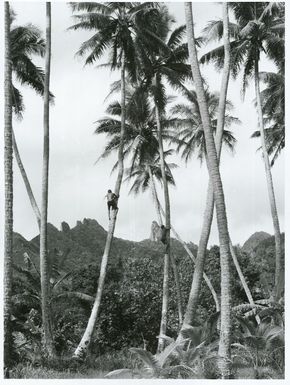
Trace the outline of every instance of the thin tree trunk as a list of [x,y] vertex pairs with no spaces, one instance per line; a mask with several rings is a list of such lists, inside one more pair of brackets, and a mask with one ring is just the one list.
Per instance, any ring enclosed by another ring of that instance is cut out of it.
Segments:
[[208,109],[207,103],[198,61],[195,43],[192,10],[192,3],[185,3],[185,11],[189,54],[193,77],[195,80],[197,97],[203,126],[207,152],[207,162],[208,170],[214,193],[218,228],[220,248],[221,276],[221,325],[219,347],[219,355],[220,359],[218,363],[222,378],[230,378],[231,370],[230,360],[231,356],[230,351],[231,340],[230,335],[231,322],[230,305],[231,296],[230,289],[230,266],[229,262],[230,254],[230,242],[228,230],[226,210],[222,183],[219,169],[219,165]]
[[12,306],[11,302],[12,290],[12,272],[13,250],[13,162],[12,139],[12,101],[11,88],[12,68],[10,56],[10,13],[9,2],[5,2],[4,5],[5,18],[4,22],[5,26],[5,43],[4,94],[4,104],[5,102],[4,111],[4,167],[5,189],[5,222],[4,245],[4,307],[3,311],[4,325],[4,359],[5,377],[9,377],[9,369],[12,364],[11,356],[12,342],[12,327],[11,322]]
[[[165,207],[165,218],[166,238],[166,245],[164,257],[164,268],[163,287],[162,308],[160,328],[160,335],[166,335],[167,323],[168,310],[169,290],[169,269],[170,247],[170,206],[168,186],[165,169],[165,164],[163,146],[162,135],[162,131],[159,107],[155,102],[156,119],[159,147],[160,158],[160,162],[162,177],[164,195]],[[159,338],[157,351],[160,352],[164,349],[164,342],[165,342],[163,338]]]
[[[203,278],[205,281],[211,293],[215,303],[216,311],[216,312],[220,312],[220,307],[219,300],[218,296],[210,280],[210,279],[204,271],[203,273]],[[187,254],[193,262],[194,264],[196,263],[196,259],[187,245],[181,238],[179,234],[176,231],[172,224],[171,223],[171,228],[172,232],[176,238],[182,245],[187,253]],[[165,213],[158,199],[158,204],[160,208],[161,213],[165,218]]]
[[[96,325],[99,313],[102,296],[106,275],[108,260],[110,252],[114,233],[118,210],[114,210],[110,220],[109,225],[105,247],[102,259],[97,291],[90,317],[86,329],[80,342],[74,353],[74,357],[81,359],[86,356]],[[122,55],[121,78],[121,131],[120,144],[118,152],[118,174],[114,193],[119,197],[122,182],[124,169],[123,158],[123,153],[125,129],[125,58],[124,51]]]
[[179,274],[175,258],[171,251],[170,258],[170,260],[173,272],[176,288],[177,304],[178,312],[179,326],[179,330],[182,326],[183,320],[183,314],[182,297],[180,283]]
[[[236,253],[232,244],[231,239],[230,242],[230,247],[232,259],[234,263],[236,269],[241,282],[247,297],[250,304],[254,307],[255,305],[251,292],[248,286],[240,266],[238,260]],[[255,315],[256,320],[259,325],[260,323],[260,317],[257,315]]]
[[[215,138],[215,144],[217,152],[218,160],[220,160],[222,145],[222,139],[223,135],[226,105],[226,100],[230,71],[230,49],[228,27],[227,5],[224,2],[223,7],[224,41],[225,52],[224,61],[224,67],[219,101],[219,105],[216,135]],[[209,237],[214,213],[214,197],[212,187],[210,181],[207,192],[206,205],[201,235],[199,245],[197,258],[200,259],[200,264],[204,264]],[[201,284],[201,275],[202,271],[196,269],[193,278],[192,286],[188,302],[188,312],[185,327],[192,324],[195,315]],[[230,241],[231,255],[243,287],[247,296],[248,300],[251,305],[254,305],[254,301],[239,264],[235,251]],[[257,315],[256,318],[257,322],[260,323],[260,319]]]
[[35,199],[31,186],[24,167],[19,153],[17,143],[15,137],[14,131],[12,129],[12,136],[13,150],[22,178],[25,185],[28,196],[33,210],[35,214],[39,229],[40,229],[40,220],[41,216],[40,211]]
[[[170,258],[171,266],[173,271],[176,289],[177,303],[179,322],[179,327],[181,327],[183,319],[183,313],[182,298],[180,284],[179,275],[176,263],[175,258],[172,254],[170,254]],[[156,213],[158,218],[159,225],[160,227],[163,223],[161,215],[159,202],[152,172],[150,165],[148,167],[150,179],[151,189],[153,201],[156,209]]]
[[55,353],[53,340],[52,327],[50,305],[50,291],[48,258],[47,241],[47,224],[48,202],[48,189],[49,167],[49,94],[50,72],[51,50],[51,3],[47,2],[46,5],[46,41],[45,64],[44,95],[44,107],[43,124],[44,128],[43,147],[42,185],[41,217],[40,232],[40,263],[41,285],[42,324],[43,328],[43,346],[48,356],[52,357]]
[[275,276],[274,297],[277,301],[283,293],[284,289],[284,268],[281,237],[279,221],[276,204],[275,195],[272,177],[270,164],[266,144],[264,128],[262,107],[260,94],[259,75],[259,60],[260,59],[256,58],[255,63],[255,88],[257,105],[258,119],[263,155],[263,159],[265,168],[268,192],[272,218],[274,230],[275,242],[275,251],[276,259]]
[[[209,180],[203,223],[196,261],[196,269],[195,267],[187,308],[185,315],[183,328],[185,328],[192,324],[196,311],[201,285],[202,275],[203,273],[207,247],[213,218],[214,208],[214,196],[212,186]],[[215,140],[215,144],[217,151],[217,156],[219,161],[221,151],[223,131],[224,129],[224,120],[226,104],[226,98],[229,78],[230,70],[230,51],[228,35],[228,20],[227,13],[224,8],[223,16],[224,32],[224,40],[225,54],[224,67],[221,86],[221,92],[220,92],[217,128]],[[225,9],[225,2],[223,6]]]

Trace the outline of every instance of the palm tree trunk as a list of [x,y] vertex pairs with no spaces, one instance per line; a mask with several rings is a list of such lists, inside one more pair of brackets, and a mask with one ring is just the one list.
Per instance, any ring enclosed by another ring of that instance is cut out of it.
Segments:
[[[214,196],[211,183],[209,182],[207,194],[206,203],[202,228],[198,249],[196,267],[194,271],[193,279],[186,312],[185,315],[183,328],[185,328],[192,324],[196,311],[200,291],[206,253],[213,217],[214,209]],[[224,10],[223,14],[224,34],[224,41],[225,53],[224,66],[219,103],[219,108],[217,130],[215,139],[216,143],[215,144],[217,151],[217,156],[219,161],[221,151],[223,131],[224,127],[224,119],[226,104],[226,98],[229,78],[230,70],[230,52],[228,34],[228,21],[227,10],[224,9],[227,5],[225,2],[223,6]]]
[[4,91],[5,104],[4,111],[4,167],[5,189],[5,221],[4,244],[4,307],[3,311],[4,325],[4,360],[5,374],[8,378],[9,369],[12,363],[11,357],[12,341],[12,329],[11,320],[12,306],[11,302],[12,290],[12,272],[13,250],[13,162],[12,139],[12,102],[11,87],[12,69],[10,55],[10,15],[9,2],[4,2],[5,21],[5,46]]
[[277,301],[283,293],[284,289],[284,265],[282,249],[282,245],[279,221],[276,204],[275,195],[272,177],[270,164],[267,149],[264,128],[262,107],[260,94],[259,75],[259,60],[260,59],[256,58],[255,63],[255,88],[257,105],[258,119],[263,155],[263,159],[265,168],[269,199],[274,230],[275,242],[276,265],[275,270],[275,284],[273,292],[274,297]]
[[17,143],[15,137],[14,131],[12,129],[12,136],[13,150],[22,178],[24,182],[29,199],[33,210],[35,214],[39,229],[40,229],[40,217],[41,219],[40,211],[36,202],[31,186],[24,167],[19,153]]
[[41,216],[40,233],[40,263],[41,285],[42,324],[43,328],[43,347],[50,358],[55,354],[54,347],[52,329],[50,305],[50,290],[48,261],[47,238],[47,223],[48,201],[48,188],[49,166],[49,94],[50,72],[51,50],[51,5],[48,1],[46,4],[46,41],[45,64],[44,95],[44,112],[43,123],[44,127],[43,150],[42,186]]
[[[215,303],[216,311],[216,312],[220,312],[220,307],[219,300],[218,296],[210,280],[210,279],[204,271],[203,273],[203,278],[205,281],[211,293]],[[172,232],[176,238],[182,245],[187,253],[187,254],[193,262],[194,264],[196,263],[196,259],[187,245],[181,238],[179,234],[176,231],[172,224],[171,223],[171,228]],[[158,204],[160,208],[161,213],[165,218],[165,213],[158,199]]]
[[[224,45],[225,49],[224,60],[224,67],[219,102],[219,108],[215,140],[215,144],[218,158],[220,160],[222,145],[222,140],[224,128],[224,124],[226,105],[226,100],[230,71],[230,50],[228,24],[228,18],[227,3],[223,3],[223,14],[224,36]],[[207,246],[212,224],[214,209],[214,196],[210,180],[207,193],[206,205],[201,235],[199,243],[198,253],[197,257],[200,261],[200,265],[204,264]],[[195,269],[195,273],[193,277],[192,286],[188,302],[188,311],[184,327],[192,324],[196,309],[200,291],[202,271]],[[254,301],[241,269],[234,249],[231,242],[230,243],[231,256],[250,304],[254,306]],[[259,324],[260,320],[257,315],[256,319]]]
[[[171,266],[173,271],[176,289],[177,303],[179,322],[179,327],[181,327],[183,319],[183,313],[182,298],[180,284],[179,275],[176,263],[175,258],[172,254],[170,254],[170,258]],[[160,227],[163,223],[161,215],[160,207],[156,189],[153,176],[152,171],[150,166],[148,166],[150,180],[152,196],[154,204],[156,209],[156,213],[158,218],[159,225]]]
[[[106,275],[108,260],[110,252],[114,233],[118,210],[114,210],[109,225],[105,247],[101,263],[98,285],[97,291],[90,317],[86,329],[80,342],[73,355],[76,358],[82,359],[86,356],[96,325],[99,313],[102,296]],[[121,131],[120,144],[118,152],[118,174],[114,193],[119,197],[122,182],[124,169],[123,158],[123,153],[125,129],[125,58],[124,51],[122,55],[121,74]]]
[[[230,247],[232,259],[234,263],[236,269],[241,282],[247,297],[250,304],[254,307],[255,305],[251,292],[248,286],[240,266],[238,260],[236,253],[232,244],[231,239],[230,242]],[[258,324],[260,324],[261,321],[259,316],[255,314],[255,318]]]
[[[161,121],[159,108],[155,102],[156,120],[158,136],[161,169],[163,186],[165,206],[165,226],[167,230],[166,235],[166,245],[164,257],[164,265],[163,288],[162,307],[160,329],[160,335],[166,335],[167,323],[168,308],[169,294],[169,269],[170,247],[170,206],[168,186],[165,169],[165,164],[163,147]],[[157,351],[160,352],[164,349],[164,339],[159,338]]]
[[185,10],[187,33],[190,62],[192,70],[192,75],[195,80],[197,96],[205,138],[207,153],[207,162],[208,170],[214,194],[218,227],[220,248],[221,280],[221,323],[219,347],[219,367],[222,378],[229,378],[231,373],[230,360],[231,355],[230,350],[231,339],[230,334],[231,323],[230,304],[231,297],[230,288],[230,266],[229,262],[230,254],[230,242],[228,230],[226,210],[222,183],[219,168],[219,164],[213,135],[210,120],[207,103],[198,61],[195,43],[193,22],[192,13],[192,3],[185,3]]

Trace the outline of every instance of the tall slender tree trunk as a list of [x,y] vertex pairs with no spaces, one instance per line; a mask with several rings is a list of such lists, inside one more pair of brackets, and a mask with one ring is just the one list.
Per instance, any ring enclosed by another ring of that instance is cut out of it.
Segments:
[[[179,327],[181,327],[183,319],[183,312],[182,299],[178,269],[176,263],[175,258],[171,252],[170,256],[170,260],[175,282],[177,303],[179,322]],[[150,166],[148,166],[151,188],[153,202],[156,209],[156,213],[158,218],[159,225],[160,227],[163,223],[160,208],[159,202],[153,176],[152,171]]]
[[13,250],[13,162],[12,139],[12,100],[11,89],[12,67],[10,55],[10,11],[9,2],[5,2],[4,5],[5,44],[4,93],[4,114],[4,167],[5,189],[5,220],[4,243],[4,307],[3,311],[4,325],[4,359],[5,375],[8,377],[11,364],[12,336],[11,319],[12,305],[11,307],[12,285],[12,272]]
[[187,32],[189,55],[193,78],[195,79],[197,97],[203,126],[207,152],[207,162],[208,170],[214,194],[218,227],[220,248],[221,280],[221,323],[219,347],[219,367],[222,378],[229,378],[231,373],[231,367],[230,362],[231,354],[230,350],[231,340],[230,332],[231,324],[230,303],[231,299],[230,286],[230,266],[229,262],[230,254],[230,242],[228,230],[226,210],[223,188],[219,168],[219,164],[209,115],[208,108],[197,56],[194,33],[192,10],[192,3],[187,2],[185,5],[185,12]]
[[[163,147],[162,132],[160,112],[157,103],[155,103],[156,119],[159,146],[160,160],[161,169],[163,186],[165,206],[165,228],[167,229],[166,234],[166,242],[164,258],[164,266],[163,287],[162,308],[160,328],[160,335],[166,335],[167,323],[168,310],[169,292],[169,269],[170,247],[170,204],[168,186],[166,176],[164,154]],[[159,352],[164,349],[164,342],[165,342],[163,338],[159,338],[157,351]]]
[[276,267],[275,268],[275,284],[273,292],[274,297],[277,301],[283,293],[284,289],[284,266],[280,228],[274,189],[269,159],[267,149],[265,137],[263,118],[262,106],[260,94],[259,73],[259,58],[257,57],[255,61],[255,87],[257,106],[258,119],[261,141],[262,146],[263,158],[265,168],[267,185],[272,218],[274,230],[275,242]]
[[[97,291],[90,317],[86,329],[80,342],[74,353],[75,358],[83,359],[86,355],[93,335],[99,314],[102,296],[106,275],[108,260],[110,253],[117,217],[118,210],[115,210],[111,216],[107,236],[104,252],[102,258]],[[121,131],[120,144],[118,152],[118,174],[114,193],[119,197],[122,182],[124,169],[123,158],[123,153],[125,129],[125,57],[123,51],[122,55],[121,74]]]
[[17,143],[15,137],[14,131],[12,129],[12,136],[13,150],[17,164],[21,174],[23,181],[25,185],[28,196],[38,224],[39,230],[40,228],[40,224],[41,216],[40,211],[34,196],[31,186],[21,159],[18,149]]
[[42,185],[41,215],[40,234],[40,263],[41,285],[42,324],[43,328],[43,345],[46,352],[49,357],[53,357],[55,352],[54,348],[50,306],[50,290],[48,258],[47,241],[47,224],[48,202],[48,189],[49,167],[49,95],[50,73],[51,51],[51,3],[47,2],[46,5],[46,41],[45,64],[44,95],[44,107],[43,124],[44,128],[43,147]]
[[[185,328],[192,324],[196,311],[201,285],[202,275],[203,273],[207,247],[213,218],[214,208],[214,196],[211,182],[209,181],[203,222],[196,261],[196,266],[194,272],[190,294],[184,320],[183,328]],[[229,78],[230,70],[230,50],[228,32],[228,25],[227,4],[223,3],[223,10],[224,40],[225,54],[224,65],[219,102],[218,118],[215,142],[218,160],[219,160],[221,151],[224,126],[224,120],[226,105],[226,98]]]
[[[214,196],[212,187],[210,181],[207,192],[206,205],[205,209],[201,235],[199,243],[197,258],[199,261],[199,269],[195,269],[191,290],[189,297],[186,316],[185,315],[184,328],[192,324],[195,314],[201,286],[201,278],[206,255],[206,251],[210,234],[214,211]],[[220,160],[224,127],[227,93],[230,71],[230,45],[229,41],[228,16],[227,4],[223,2],[224,43],[225,51],[224,58],[224,66],[220,93],[217,126],[215,140],[215,144],[217,152],[218,160]],[[239,264],[237,256],[231,242],[230,243],[231,255],[238,274],[247,297],[250,304],[254,306],[254,301]],[[256,319],[259,324],[260,320],[257,315]]]

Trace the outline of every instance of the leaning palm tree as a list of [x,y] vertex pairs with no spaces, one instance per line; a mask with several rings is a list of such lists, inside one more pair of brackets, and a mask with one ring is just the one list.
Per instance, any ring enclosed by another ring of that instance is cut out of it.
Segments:
[[43,337],[43,345],[48,356],[52,357],[55,353],[51,320],[50,313],[50,305],[49,300],[50,296],[49,289],[49,275],[48,258],[47,235],[48,194],[49,161],[49,97],[50,72],[51,56],[51,3],[47,2],[46,5],[46,39],[45,62],[44,95],[44,106],[43,125],[44,129],[43,134],[43,154],[42,177],[42,190],[41,209],[40,232],[40,265],[41,287],[41,298]]
[[[174,115],[167,121],[167,125],[173,129],[171,133],[172,139],[177,145],[177,151],[181,151],[181,155],[187,163],[191,157],[196,153],[198,158],[202,163],[206,155],[206,150],[205,141],[201,118],[197,99],[195,91],[190,91],[183,86],[183,95],[187,98],[189,103],[178,104],[172,107],[171,112]],[[212,94],[206,89],[206,95],[212,128],[216,135],[216,145],[219,152],[221,148],[220,139],[229,150],[233,152],[236,141],[233,135],[228,129],[232,124],[240,124],[240,120],[230,114],[233,108],[232,102],[228,101],[225,102],[225,114],[223,126],[218,122],[218,116],[221,99],[217,93]],[[203,272],[195,269],[192,284],[192,290],[189,297],[188,304],[188,313],[187,311],[184,327],[187,327],[188,324],[192,324],[195,313],[201,285],[201,280]],[[204,216],[204,222],[203,226],[204,232],[201,238],[205,243],[201,244],[198,254],[200,261],[204,260],[206,254],[207,242],[209,236],[212,223],[214,206],[214,198],[212,190],[211,192],[210,203],[207,199],[206,212]],[[238,259],[232,244],[230,244],[232,258],[242,284],[250,304],[254,306],[254,301],[252,295],[239,264]],[[204,266],[201,262],[199,266]],[[222,129],[222,137],[220,132]]]
[[[136,80],[136,72],[137,68],[136,55],[136,47],[133,39],[134,35],[139,36],[139,41],[146,40],[150,34],[150,28],[155,19],[150,17],[150,11],[154,16],[155,10],[151,3],[123,3],[119,2],[113,3],[81,3],[71,3],[72,11],[84,12],[75,16],[77,23],[69,28],[75,30],[84,29],[96,32],[91,38],[83,43],[78,53],[82,56],[89,52],[89,54],[86,59],[86,64],[91,64],[98,60],[109,47],[110,49],[110,55],[109,60],[111,69],[121,69],[121,125],[120,142],[118,150],[118,174],[114,191],[117,196],[119,196],[123,177],[124,138],[126,130],[125,121],[125,77],[127,72],[132,80]],[[101,267],[96,297],[86,329],[80,342],[74,353],[74,357],[81,357],[85,356],[89,347],[98,317],[102,295],[106,274],[106,269],[111,248],[117,216],[117,210],[115,210],[110,222]]]
[[[153,173],[161,172],[161,168],[150,170],[153,166],[152,159],[160,159],[156,158],[158,151],[158,146],[156,122],[145,93],[139,89],[136,90],[128,86],[126,96],[126,133],[124,141],[124,158],[131,156],[129,163],[128,173],[133,173],[132,175],[136,180],[132,189],[138,191],[145,191],[149,185],[151,186],[153,201],[156,208],[158,218],[161,212],[162,216],[165,217],[165,213],[154,189],[155,185],[153,177]],[[120,140],[121,120],[120,121],[121,110],[120,103],[117,101],[110,103],[106,111],[109,115],[97,121],[96,134],[106,134],[108,139],[105,147],[99,159],[105,158],[118,148]],[[171,228],[174,235],[183,246],[190,259],[195,263],[195,258],[191,251],[171,224]],[[219,311],[219,299],[207,275],[204,272],[203,276],[212,294],[216,306],[216,310]],[[164,138],[168,139],[172,139],[172,132],[164,127],[170,126],[172,119],[167,119],[163,121],[164,128],[163,133]],[[116,170],[117,164],[115,164],[112,171]],[[162,224],[162,218],[158,221]],[[160,178],[163,176],[158,174]]]
[[[230,242],[228,230],[226,209],[222,183],[219,168],[218,158],[214,140],[204,86],[203,80],[200,71],[195,41],[193,24],[192,7],[192,3],[185,3],[185,12],[187,32],[189,54],[192,71],[192,75],[195,81],[196,91],[204,133],[207,152],[207,165],[211,183],[214,194],[217,220],[220,246],[221,274],[221,323],[219,347],[219,366],[222,378],[229,378],[231,373],[230,362],[230,330],[231,326],[230,307],[231,294],[230,291],[230,267],[229,263],[230,255]],[[223,85],[228,81],[224,81]]]
[[[275,240],[276,267],[275,272],[275,283],[273,292],[274,298],[279,298],[283,292],[284,280],[284,272],[281,237],[279,221],[272,177],[270,164],[267,147],[264,125],[263,112],[260,91],[259,71],[260,55],[265,52],[269,58],[279,65],[279,62],[284,61],[284,7],[283,3],[272,2],[248,2],[244,3],[229,3],[232,9],[237,23],[231,25],[231,33],[234,39],[231,42],[232,61],[231,63],[233,76],[236,76],[241,68],[243,68],[243,81],[242,90],[244,94],[250,77],[254,77],[258,123],[260,134],[268,191],[271,212],[274,230]],[[219,47],[201,57],[202,62],[214,61],[219,68],[223,63],[223,47]],[[206,30],[207,34],[220,37],[222,36],[221,22],[217,21],[211,23]]]
[[4,359],[5,375],[8,376],[9,371],[8,371],[12,363],[11,356],[12,340],[11,317],[12,274],[12,264],[13,246],[12,242],[13,236],[13,162],[12,139],[12,100],[11,85],[12,75],[11,56],[10,33],[10,19],[9,2],[4,2],[5,18],[5,45],[4,94],[5,111],[4,118],[4,166],[5,188],[5,222],[4,245],[4,308],[3,312],[4,324]]
[[[135,180],[130,191],[135,193],[144,192],[151,186],[152,198],[155,206],[159,224],[163,223],[161,215],[165,218],[165,212],[162,207],[157,195],[154,178],[161,181],[162,177],[160,165],[160,159],[158,155],[158,143],[155,117],[144,90],[128,87],[126,95],[126,132],[124,140],[124,158],[128,159],[130,167],[125,171],[128,175],[127,180],[132,178],[136,179]],[[106,134],[108,139],[105,147],[99,159],[105,158],[113,152],[118,150],[120,140],[121,122],[120,118],[121,112],[120,102],[116,101],[109,104],[106,111],[109,115],[97,121],[96,134]],[[207,275],[203,272],[203,277],[211,293],[215,303],[216,311],[220,311],[218,296]],[[195,265],[195,258],[191,251],[171,224],[172,232],[184,248],[187,254]],[[172,134],[168,129],[164,129],[163,134],[165,138],[172,138]],[[119,84],[113,84],[112,89],[119,89]],[[169,185],[171,182],[171,178],[169,174],[167,176]],[[164,127],[168,125],[168,119],[164,121]],[[117,164],[115,164],[112,171],[116,170]],[[160,166],[155,165],[157,160]],[[165,151],[165,156],[169,152]],[[168,169],[166,165],[167,174]],[[172,267],[174,268],[174,262]]]

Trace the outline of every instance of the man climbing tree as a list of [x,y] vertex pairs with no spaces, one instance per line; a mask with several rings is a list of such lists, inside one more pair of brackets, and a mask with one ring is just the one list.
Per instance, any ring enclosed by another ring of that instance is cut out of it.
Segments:
[[118,196],[109,189],[107,194],[106,195],[107,200],[108,214],[109,220],[111,219],[110,217],[110,213],[111,209],[114,210],[118,210],[118,209],[117,205],[119,196]]
[[169,230],[169,228],[167,228],[163,225],[162,224],[160,228],[161,230],[161,236],[160,240],[165,246],[167,243],[168,239],[167,234]]

